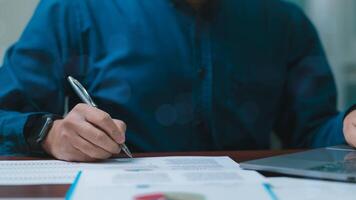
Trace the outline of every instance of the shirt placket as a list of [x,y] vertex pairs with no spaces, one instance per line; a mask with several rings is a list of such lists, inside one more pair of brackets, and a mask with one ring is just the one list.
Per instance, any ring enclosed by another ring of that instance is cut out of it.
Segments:
[[196,22],[195,49],[195,67],[197,75],[196,88],[196,102],[195,117],[196,115],[195,123],[198,133],[204,141],[203,142],[208,148],[212,148],[211,126],[212,114],[212,95],[213,65],[212,60],[211,39],[209,22],[197,16]]

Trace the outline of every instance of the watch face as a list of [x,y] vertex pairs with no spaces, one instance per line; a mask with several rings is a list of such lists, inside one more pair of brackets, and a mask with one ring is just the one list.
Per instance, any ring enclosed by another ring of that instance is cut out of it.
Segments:
[[36,140],[36,143],[41,143],[47,135],[52,125],[53,121],[51,117],[46,117],[46,119],[43,126],[42,127],[41,131],[40,131]]

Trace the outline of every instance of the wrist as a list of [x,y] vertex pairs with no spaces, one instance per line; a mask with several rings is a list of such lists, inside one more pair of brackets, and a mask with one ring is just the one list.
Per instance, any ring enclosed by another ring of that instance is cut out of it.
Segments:
[[42,141],[41,146],[44,152],[45,152],[50,155],[54,156],[53,154],[53,150],[52,150],[54,145],[53,143],[55,140],[56,132],[58,131],[58,127],[62,119],[59,119],[54,121],[52,126],[48,133],[46,138]]
[[30,117],[27,122],[24,131],[27,144],[31,153],[40,154],[42,154],[46,152],[43,148],[42,144],[46,138],[53,125],[53,123],[57,120],[62,118],[61,116],[50,114],[43,114],[41,115],[35,115]]

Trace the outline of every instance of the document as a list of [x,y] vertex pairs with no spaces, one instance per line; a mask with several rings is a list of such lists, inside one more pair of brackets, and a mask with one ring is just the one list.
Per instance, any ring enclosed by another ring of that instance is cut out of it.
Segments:
[[150,199],[168,199],[177,200],[182,199],[193,200],[236,199],[236,197],[244,199],[270,199],[264,185],[267,181],[263,176],[254,171],[242,170],[239,165],[227,157],[164,157],[160,158],[155,158],[155,162],[151,162],[151,158],[143,158],[133,162],[150,164],[159,163],[159,167],[142,167],[138,164],[136,168],[120,169],[89,169],[81,171],[75,184],[72,185],[70,199],[127,199],[133,200]]
[[79,183],[87,187],[96,187],[98,184],[106,186],[132,186],[136,187],[156,185],[178,185],[176,184],[185,185],[195,185],[200,184],[204,185],[209,184],[225,184],[246,182],[257,183],[267,182],[265,178],[257,172],[238,169],[236,170],[206,170],[202,171],[199,169],[191,171],[179,170],[155,170],[151,171],[147,170],[141,171],[143,170],[116,170],[110,169],[108,170],[83,170],[81,176]]
[[348,200],[352,200],[356,199],[356,184],[350,183],[335,182],[329,181],[314,180],[294,178],[278,177],[276,178],[269,178],[269,182],[272,186],[272,189],[276,196],[278,200],[301,200],[299,199],[308,200],[318,200],[316,199],[331,200],[339,199]]
[[145,187],[112,186],[106,186],[98,184],[98,187],[86,187],[79,184],[71,196],[67,196],[67,199],[74,200],[92,200],[96,199],[115,200],[119,199],[122,200],[234,200],[238,199],[255,200],[271,200],[270,195],[265,190],[264,186],[260,184],[245,183],[223,184],[217,184],[197,185],[193,186],[189,185],[152,185]]
[[[73,181],[78,171],[91,169],[106,170],[114,169],[115,170],[123,170],[126,172],[147,172],[146,176],[153,175],[148,173],[154,170],[159,171],[167,170],[170,171],[186,171],[186,174],[181,173],[181,176],[185,175],[189,175],[189,171],[205,171],[210,170],[223,171],[240,169],[239,165],[228,157],[151,157],[149,158],[126,158],[110,159],[104,162],[92,163],[82,163],[68,162],[53,160],[19,161],[0,161],[0,185],[26,185],[49,184],[71,184]],[[194,179],[204,179],[203,175],[199,176],[199,178],[197,173],[197,177],[191,176]],[[215,176],[221,176],[221,178],[230,174],[224,173],[226,174],[215,174]],[[161,180],[166,179],[173,178],[175,177],[165,177],[162,175]],[[245,177],[239,175],[243,178],[247,178]]]

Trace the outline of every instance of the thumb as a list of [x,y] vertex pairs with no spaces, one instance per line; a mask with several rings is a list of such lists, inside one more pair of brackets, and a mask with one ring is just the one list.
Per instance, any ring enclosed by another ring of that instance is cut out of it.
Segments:
[[113,119],[114,122],[117,127],[118,127],[119,131],[119,136],[118,141],[121,145],[122,144],[124,143],[126,138],[125,135],[127,127],[126,124],[122,121],[121,120]]
[[349,145],[353,146],[351,147],[356,147],[356,110],[348,114],[344,120],[343,126],[343,130],[345,139]]

